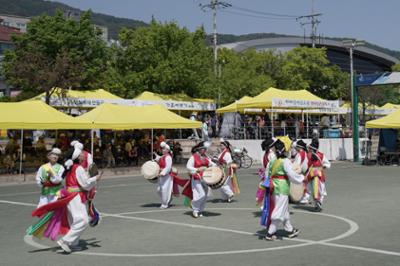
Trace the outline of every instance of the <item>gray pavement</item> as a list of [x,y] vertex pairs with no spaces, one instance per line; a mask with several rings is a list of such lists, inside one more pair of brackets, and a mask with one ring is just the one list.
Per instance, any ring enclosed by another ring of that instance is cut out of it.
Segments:
[[30,213],[38,199],[38,188],[30,184],[0,186],[0,265],[204,265],[396,265],[400,265],[400,210],[398,196],[400,192],[400,182],[399,167],[369,167],[347,163],[337,163],[328,173],[328,196],[322,213],[314,213],[306,206],[291,205],[293,225],[301,229],[300,237],[292,240],[286,239],[270,242],[260,239],[259,234],[265,233],[259,225],[259,211],[254,202],[256,185],[258,180],[256,175],[257,169],[240,170],[239,175],[241,193],[231,204],[219,202],[219,193],[215,191],[207,204],[205,217],[194,219],[190,216],[190,210],[183,206],[181,198],[175,198],[173,207],[166,210],[159,210],[159,200],[155,192],[155,186],[136,175],[104,179],[99,186],[96,204],[104,216],[100,225],[94,228],[89,228],[82,237],[81,244],[87,248],[83,251],[67,255],[60,254],[55,243],[47,240],[24,239],[25,229],[36,220],[30,217]]

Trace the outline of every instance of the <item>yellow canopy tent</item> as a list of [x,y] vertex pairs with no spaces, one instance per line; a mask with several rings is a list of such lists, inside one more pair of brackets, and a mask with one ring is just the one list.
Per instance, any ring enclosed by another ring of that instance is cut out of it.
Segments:
[[400,104],[398,104],[387,103],[379,108],[383,109],[400,109]]
[[[385,109],[387,108],[380,107],[376,105],[368,103],[366,103],[366,109],[374,109],[376,110]],[[352,108],[350,102],[346,102],[340,107],[343,108],[348,108],[346,109]],[[359,109],[362,109],[363,107],[362,103],[359,103],[358,106]]]
[[[111,93],[103,89],[89,90],[84,91],[74,90],[64,90],[60,88],[56,88],[54,92],[51,96],[53,98],[57,97],[59,98],[63,97],[68,98],[89,99],[93,99],[112,100],[117,100],[122,99],[122,98]],[[29,100],[41,100],[44,96],[45,98],[45,93],[43,93],[37,96],[36,96]]]
[[166,106],[169,110],[188,111],[211,111],[215,110],[215,104],[214,100],[210,99],[193,98],[183,93],[172,94],[168,95],[161,94],[145,91],[133,99],[135,100],[152,102],[152,104],[160,104]]
[[89,124],[84,121],[78,121],[74,118],[56,110],[45,103],[41,101],[23,101],[25,102],[7,103],[0,103],[0,129],[21,129],[21,139],[20,141],[21,145],[19,173],[22,174],[23,148],[23,129],[83,129]]
[[369,128],[400,128],[400,110],[396,110],[398,111],[393,112],[386,116],[378,119],[369,121],[366,123],[366,127]]
[[95,129],[112,129],[116,130],[135,129],[167,129],[190,128],[197,128],[201,127],[201,123],[184,118],[170,111],[164,107],[158,105],[140,106],[124,106],[105,103],[86,113],[76,118],[79,121],[90,123],[90,128]]
[[214,100],[211,99],[193,98],[183,93],[169,94],[171,95],[161,94],[155,93],[147,91],[145,91],[133,99],[138,100],[159,101],[169,100],[178,101],[200,102],[207,103],[207,102],[214,103]]
[[79,121],[72,117],[60,112],[41,101],[23,101],[25,102],[7,103],[0,103],[0,113],[2,114],[0,118],[0,129],[83,129],[87,127],[87,122]]
[[253,97],[245,96],[243,97],[237,101],[234,102],[224,107],[217,109],[216,112],[219,113],[235,112],[239,111],[244,110],[244,108],[240,108],[238,107],[238,103],[245,103],[251,100],[252,98]]
[[[88,112],[78,117],[77,120],[89,122],[92,129],[112,129],[116,130],[133,129],[151,129],[151,137],[153,140],[153,129],[172,129],[193,128],[197,128],[201,127],[201,123],[184,118],[170,111],[164,107],[159,105],[137,106],[124,106],[105,103]],[[92,148],[93,146],[93,133],[92,135]],[[153,154],[153,142],[151,146]]]
[[245,102],[240,102],[237,104],[239,108],[272,108],[272,99],[288,99],[293,100],[316,101],[324,101],[319,97],[306,90],[283,90],[271,87],[266,90],[258,95],[254,97],[250,100]]

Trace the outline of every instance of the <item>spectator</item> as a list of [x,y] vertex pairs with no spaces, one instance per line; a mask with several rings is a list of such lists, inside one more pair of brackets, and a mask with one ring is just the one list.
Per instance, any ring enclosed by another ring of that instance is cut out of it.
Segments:
[[207,141],[209,140],[208,131],[208,127],[207,123],[206,118],[203,119],[202,128],[202,137],[203,141]]
[[3,163],[7,174],[14,174],[12,173],[17,172],[16,167],[15,169],[16,155],[14,154],[10,155],[9,153],[8,156],[7,154],[3,160]]
[[321,127],[322,129],[326,129],[330,127],[330,119],[328,115],[324,114],[321,119]]
[[17,144],[16,146],[15,141],[12,137],[8,142],[5,148],[5,151],[6,155],[12,155],[16,154],[17,148]]
[[103,157],[105,162],[106,160],[107,164],[106,166],[107,168],[114,167],[116,166],[115,158],[112,151],[112,146],[109,142],[106,146],[106,147],[103,152]]
[[217,124],[218,122],[217,115],[214,115],[211,119],[211,123],[210,121],[212,131],[211,136],[213,137],[217,137]]

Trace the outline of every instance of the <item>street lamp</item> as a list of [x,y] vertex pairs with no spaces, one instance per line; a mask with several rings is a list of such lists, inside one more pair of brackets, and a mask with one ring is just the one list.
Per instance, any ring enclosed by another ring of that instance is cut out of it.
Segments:
[[351,91],[352,113],[352,120],[353,142],[353,158],[354,162],[358,162],[359,160],[359,138],[358,125],[359,127],[358,120],[358,95],[357,90],[355,87],[354,69],[353,62],[353,50],[358,46],[364,45],[364,42],[353,39],[354,40],[345,40],[342,42],[344,47],[348,49],[349,50],[350,60],[350,67],[351,87]]

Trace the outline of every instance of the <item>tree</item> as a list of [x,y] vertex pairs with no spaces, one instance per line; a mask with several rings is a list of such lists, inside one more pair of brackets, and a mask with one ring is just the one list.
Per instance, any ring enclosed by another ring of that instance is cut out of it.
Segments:
[[45,92],[46,96],[46,102],[49,103],[49,100],[56,87],[67,89],[73,87],[77,89],[91,89],[98,85],[98,79],[105,72],[107,65],[107,58],[106,45],[100,38],[100,32],[98,32],[90,21],[90,12],[83,13],[79,21],[71,19],[65,18],[60,10],[53,16],[43,15],[39,17],[35,17],[28,25],[27,33],[13,37],[13,41],[15,45],[15,49],[6,51],[4,62],[4,72],[6,79],[9,84],[22,89],[24,93],[33,93],[37,94]]
[[117,51],[116,68],[119,74],[123,77],[124,85],[129,96],[133,96],[145,90],[150,90],[154,92],[167,94],[184,92],[191,96],[204,96],[204,87],[210,83],[210,74],[212,67],[212,50],[205,45],[205,33],[203,28],[199,28],[193,33],[189,32],[186,28],[179,28],[175,22],[162,24],[157,22],[153,19],[149,26],[136,29],[137,30],[125,29],[121,31],[120,36],[121,48]]
[[347,96],[347,89],[349,85],[346,84],[348,75],[340,70],[338,66],[330,65],[329,61],[326,55],[326,49],[317,48],[299,47],[290,51],[285,54],[285,61],[282,70],[282,79],[278,81],[278,87],[290,89],[307,89],[319,96],[326,99],[336,99],[340,97]]
[[255,96],[269,87],[275,85],[275,81],[268,72],[275,67],[274,63],[275,57],[271,52],[258,52],[254,50],[247,50],[241,53],[237,53],[231,50],[223,49],[220,52],[219,61],[222,66],[221,77],[218,81],[218,85],[221,91],[221,101],[224,105],[230,103],[246,95]]
[[400,63],[396,64],[392,66],[392,71],[395,72],[400,72]]

